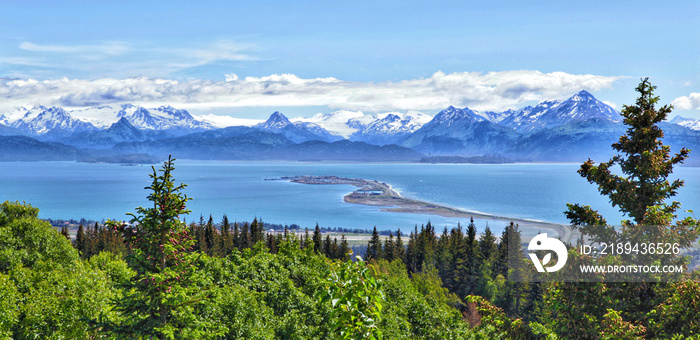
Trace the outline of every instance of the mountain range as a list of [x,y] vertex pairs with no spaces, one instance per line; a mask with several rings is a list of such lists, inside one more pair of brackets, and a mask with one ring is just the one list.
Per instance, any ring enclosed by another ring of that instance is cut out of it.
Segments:
[[[534,106],[500,112],[481,111],[450,106],[432,117],[416,111],[367,114],[360,112],[342,111],[291,120],[277,110],[265,121],[255,125],[218,128],[211,122],[170,106],[147,108],[135,105],[103,106],[70,111],[59,107],[18,108],[0,116],[0,160],[56,160],[73,159],[105,161],[131,159],[151,161],[172,154],[180,158],[205,159],[255,159],[377,161],[415,161],[425,157],[438,157],[433,159],[452,159],[444,156],[476,157],[486,155],[493,159],[510,159],[516,161],[580,161],[589,157],[598,159],[612,155],[611,145],[626,131],[619,113],[586,91],[582,91],[565,100],[546,100]],[[664,141],[676,152],[681,146],[700,150],[700,121],[677,117],[661,124],[666,134]],[[699,163],[691,156],[690,163]]]

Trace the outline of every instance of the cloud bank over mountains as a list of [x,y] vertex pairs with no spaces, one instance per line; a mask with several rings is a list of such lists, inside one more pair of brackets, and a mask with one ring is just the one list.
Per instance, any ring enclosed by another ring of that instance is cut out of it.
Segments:
[[688,96],[679,97],[672,101],[672,105],[677,109],[682,110],[700,110],[700,93],[692,93]]
[[274,74],[269,76],[240,78],[235,74],[228,74],[225,81],[217,81],[198,79],[182,81],[161,78],[139,77],[121,79],[107,78],[92,80],[67,78],[48,80],[20,79],[0,79],[0,110],[5,111],[17,106],[38,105],[71,107],[75,108],[124,103],[131,103],[147,106],[170,104],[193,110],[202,110],[220,108],[325,106],[332,109],[347,110],[359,110],[373,112],[399,110],[438,110],[450,105],[464,106],[485,111],[499,111],[519,107],[524,103],[568,96],[583,89],[593,92],[610,87],[621,77],[585,74],[581,75],[557,72],[522,71],[478,72],[434,73],[431,77],[387,82],[367,82],[347,81],[331,77],[325,78],[302,78],[293,74]]

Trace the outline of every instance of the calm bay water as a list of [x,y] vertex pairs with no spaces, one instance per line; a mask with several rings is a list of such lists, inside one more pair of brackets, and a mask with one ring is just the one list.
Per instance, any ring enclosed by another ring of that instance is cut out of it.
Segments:
[[[308,185],[264,179],[300,175],[331,175],[379,180],[390,184],[405,197],[438,203],[458,208],[497,215],[559,223],[567,223],[563,213],[566,203],[584,203],[598,209],[612,223],[617,223],[622,217],[595,188],[577,174],[578,164],[510,164],[488,165],[473,164],[329,163],[206,161],[177,160],[174,175],[177,182],[187,183],[186,194],[193,199],[188,206],[192,211],[187,220],[198,220],[201,213],[206,217],[211,213],[217,222],[226,213],[231,220],[252,220],[255,216],[271,223],[287,224],[296,223],[303,227],[313,227],[317,222],[322,226],[331,227],[395,229],[400,228],[405,231],[429,220],[441,227],[469,223],[466,219],[446,218],[437,216],[384,212],[374,207],[344,203],[341,197],[355,189],[350,185]],[[127,166],[65,162],[0,162],[0,200],[25,201],[40,208],[40,218],[126,219],[125,213],[134,211],[135,207],[148,204],[144,187],[150,184],[150,166]],[[687,185],[680,190],[676,199],[683,203],[682,209],[700,211],[700,168],[677,168],[674,175],[684,179]],[[502,224],[491,221],[492,228],[500,231]],[[482,231],[484,223],[477,220],[477,225]]]

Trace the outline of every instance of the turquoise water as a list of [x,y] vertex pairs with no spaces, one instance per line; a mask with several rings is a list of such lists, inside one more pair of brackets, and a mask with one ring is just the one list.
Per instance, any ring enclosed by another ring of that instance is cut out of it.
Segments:
[[[300,175],[332,175],[380,180],[390,184],[405,197],[438,203],[458,208],[497,215],[559,223],[567,223],[563,213],[566,202],[588,204],[599,210],[612,223],[619,221],[623,216],[609,205],[607,198],[600,196],[595,188],[577,174],[578,164],[442,164],[388,163],[384,164],[206,161],[177,160],[174,175],[176,180],[187,184],[186,194],[193,199],[188,206],[193,212],[186,220],[198,220],[200,215],[212,214],[217,221],[226,213],[231,220],[252,220],[255,216],[271,223],[287,224],[296,223],[303,227],[313,227],[316,223],[328,227],[396,229],[408,230],[429,220],[441,227],[469,223],[464,219],[435,216],[385,212],[375,207],[344,203],[341,197],[355,189],[350,185],[308,185],[264,179]],[[40,208],[40,218],[126,219],[125,212],[133,212],[135,207],[147,204],[145,186],[149,185],[150,166],[127,166],[65,162],[0,162],[0,200],[25,201]],[[700,168],[677,168],[674,175],[686,180],[686,185],[676,198],[684,204],[682,208],[700,212]],[[489,221],[490,226],[500,230],[499,222]],[[476,223],[483,229],[484,222]]]

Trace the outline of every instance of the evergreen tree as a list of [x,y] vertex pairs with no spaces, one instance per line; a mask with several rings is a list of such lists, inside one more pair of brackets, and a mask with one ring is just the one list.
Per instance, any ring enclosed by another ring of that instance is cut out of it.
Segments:
[[348,242],[345,237],[343,233],[341,236],[341,241],[339,251],[339,258],[343,261],[347,261],[351,258],[351,254],[352,252],[350,247],[349,246]]
[[206,244],[207,254],[211,256],[218,256],[219,246],[218,236],[214,225],[212,216],[210,215],[208,220],[205,226],[204,235],[205,236],[204,240]]
[[367,252],[364,259],[368,261],[372,259],[378,260],[381,259],[383,255],[382,252],[382,243],[375,225],[370,241],[368,243]]
[[342,258],[341,254],[342,254],[338,243],[337,238],[334,237],[333,240],[331,247],[330,258],[335,259],[340,259]]
[[203,216],[200,213],[199,224],[194,228],[195,232],[194,237],[196,241],[195,249],[204,252],[208,252],[209,249],[207,244],[205,232],[206,228],[206,223]]
[[507,269],[508,273],[506,287],[506,303],[504,308],[509,315],[516,317],[521,316],[524,302],[527,297],[527,291],[528,287],[525,282],[524,273],[524,257],[521,246],[522,245],[521,234],[517,224],[512,223],[506,228],[509,228],[508,236],[510,239],[508,242],[508,257],[507,259],[508,265]]
[[74,243],[74,247],[78,250],[83,258],[85,258],[86,244],[86,238],[85,229],[82,223],[79,226]]
[[65,226],[61,228],[61,233],[66,239],[70,240],[70,236],[68,227],[66,226]]
[[465,290],[461,296],[471,295],[475,292],[478,279],[478,272],[479,264],[477,256],[478,252],[478,244],[476,240],[476,233],[477,233],[473,218],[472,217],[468,226],[467,231],[465,248],[466,254],[465,268],[466,278]]
[[265,236],[265,232],[264,228],[265,226],[263,221],[261,220],[263,219],[254,219],[254,222],[252,223],[257,223],[256,234],[256,239],[259,240],[263,240]]
[[514,226],[512,220],[509,225],[503,230],[501,237],[498,244],[496,257],[494,265],[494,277],[501,275],[506,279],[508,278],[508,260],[509,242],[511,227]]
[[496,242],[496,238],[493,234],[491,230],[487,225],[483,234],[478,242],[478,255],[480,263],[485,263],[490,262],[493,258],[497,248]]
[[231,234],[230,222],[224,213],[222,220],[221,227],[221,243],[220,241],[221,255],[226,256],[232,252],[233,248],[233,238]]
[[[578,172],[591,183],[597,185],[601,194],[608,196],[613,206],[618,206],[621,211],[631,217],[636,224],[658,224],[658,222],[669,222],[668,216],[673,215],[680,206],[679,202],[664,203],[665,200],[676,195],[678,189],[685,183],[679,179],[669,182],[668,177],[673,172],[673,166],[682,163],[688,157],[690,150],[683,148],[674,156],[670,157],[670,147],[663,144],[662,139],[664,135],[663,131],[657,124],[665,120],[673,107],[666,105],[656,110],[655,105],[659,99],[653,95],[654,85],[652,87],[646,77],[636,89],[640,94],[635,106],[624,106],[621,114],[624,118],[624,122],[628,127],[625,135],[621,136],[618,142],[612,145],[613,149],[622,154],[596,166],[592,160],[585,161]],[[595,224],[601,220],[594,218],[600,216],[588,206],[583,207],[578,204],[568,204],[567,216],[575,225]],[[619,165],[623,175],[612,174],[613,165]]]
[[143,337],[170,338],[177,332],[180,337],[193,338],[205,335],[204,326],[191,307],[203,300],[205,291],[197,274],[195,262],[198,255],[189,252],[194,243],[185,226],[179,219],[179,215],[190,213],[186,208],[187,196],[181,193],[186,185],[175,186],[172,176],[174,159],[170,158],[164,165],[159,174],[154,167],[151,176],[153,182],[147,189],[151,190],[148,199],[154,203],[152,208],[137,207],[136,214],[131,214],[133,227],[120,226],[134,249],[127,258],[130,265],[136,273],[132,279],[125,282],[122,297],[116,301],[115,309],[123,316],[117,324],[103,322],[103,327],[128,337]]
[[437,253],[435,265],[441,278],[445,278],[451,270],[451,261],[454,257],[450,248],[450,232],[446,226],[445,226],[441,235],[437,240],[436,255]]
[[429,220],[426,225],[422,227],[420,232],[417,236],[416,258],[417,270],[422,271],[424,264],[427,265],[435,266],[436,262],[437,237],[435,229]]
[[394,247],[395,249],[393,234],[390,230],[389,237],[385,239],[383,252],[384,254],[385,259],[390,262],[394,260],[395,252]]
[[89,258],[92,256],[97,254],[98,240],[98,227],[96,222],[93,228],[87,227],[86,237],[84,243],[84,249],[83,258]]
[[[667,203],[685,183],[680,179],[668,181],[675,165],[682,164],[691,151],[683,147],[677,154],[671,156],[670,147],[663,144],[664,132],[659,126],[672,110],[672,106],[655,107],[659,100],[653,93],[655,89],[645,77],[636,89],[639,95],[635,105],[630,106],[624,105],[621,114],[628,129],[612,147],[618,153],[608,161],[597,165],[590,159],[583,163],[577,172],[589,182],[596,185],[600,193],[609,197],[610,203],[631,219],[622,221],[623,228],[617,230],[608,224],[605,218],[590,207],[577,204],[567,204],[566,217],[594,242],[632,240],[636,243],[659,243],[678,244],[681,249],[688,248],[698,237],[697,219],[689,217],[673,223],[681,203],[674,201]],[[606,316],[613,312],[622,311],[618,315],[631,326],[648,320],[648,314],[662,300],[670,284],[646,282],[586,284],[567,283],[555,285],[549,292],[550,297],[547,301],[559,318],[551,321],[555,330],[565,336],[595,333]],[[637,259],[641,263],[663,262],[667,264],[682,264],[683,260],[674,255],[639,255]],[[603,307],[595,311],[581,310],[579,306],[593,304]]]
[[477,285],[477,293],[482,296],[490,298],[492,297],[488,287],[495,278],[494,269],[494,262],[498,252],[496,238],[487,224],[484,232],[478,242],[478,253],[477,255],[479,267],[479,277]]
[[416,225],[413,232],[410,233],[409,237],[409,241],[406,249],[405,256],[405,261],[407,268],[410,273],[414,273],[418,272],[419,268],[417,252],[417,225]]
[[251,240],[250,229],[248,222],[244,222],[241,229],[239,239],[240,237],[240,248],[241,250],[251,248],[252,244]]
[[270,253],[275,254],[277,251],[275,236],[272,234],[267,234],[266,238],[265,243],[270,252]]
[[258,221],[255,217],[253,221],[250,225],[250,247],[251,247],[260,241],[264,241],[264,234],[263,227]]
[[232,242],[235,248],[240,250],[242,248],[241,245],[241,236],[239,224],[238,222],[234,222],[234,229]]
[[308,228],[305,228],[305,233],[303,241],[303,245],[304,249],[307,249],[313,247],[313,245],[312,241],[310,237]]
[[398,228],[396,236],[397,235],[394,247],[394,256],[392,256],[396,259],[400,259],[404,260],[405,254],[405,247],[402,240],[401,234],[401,230],[399,229]]
[[321,253],[322,251],[322,238],[320,228],[317,222],[314,232],[313,237],[313,241],[314,249],[316,253]]
[[333,258],[333,254],[332,245],[331,239],[329,234],[327,234],[324,240],[323,245],[323,255],[324,253],[327,258]]

